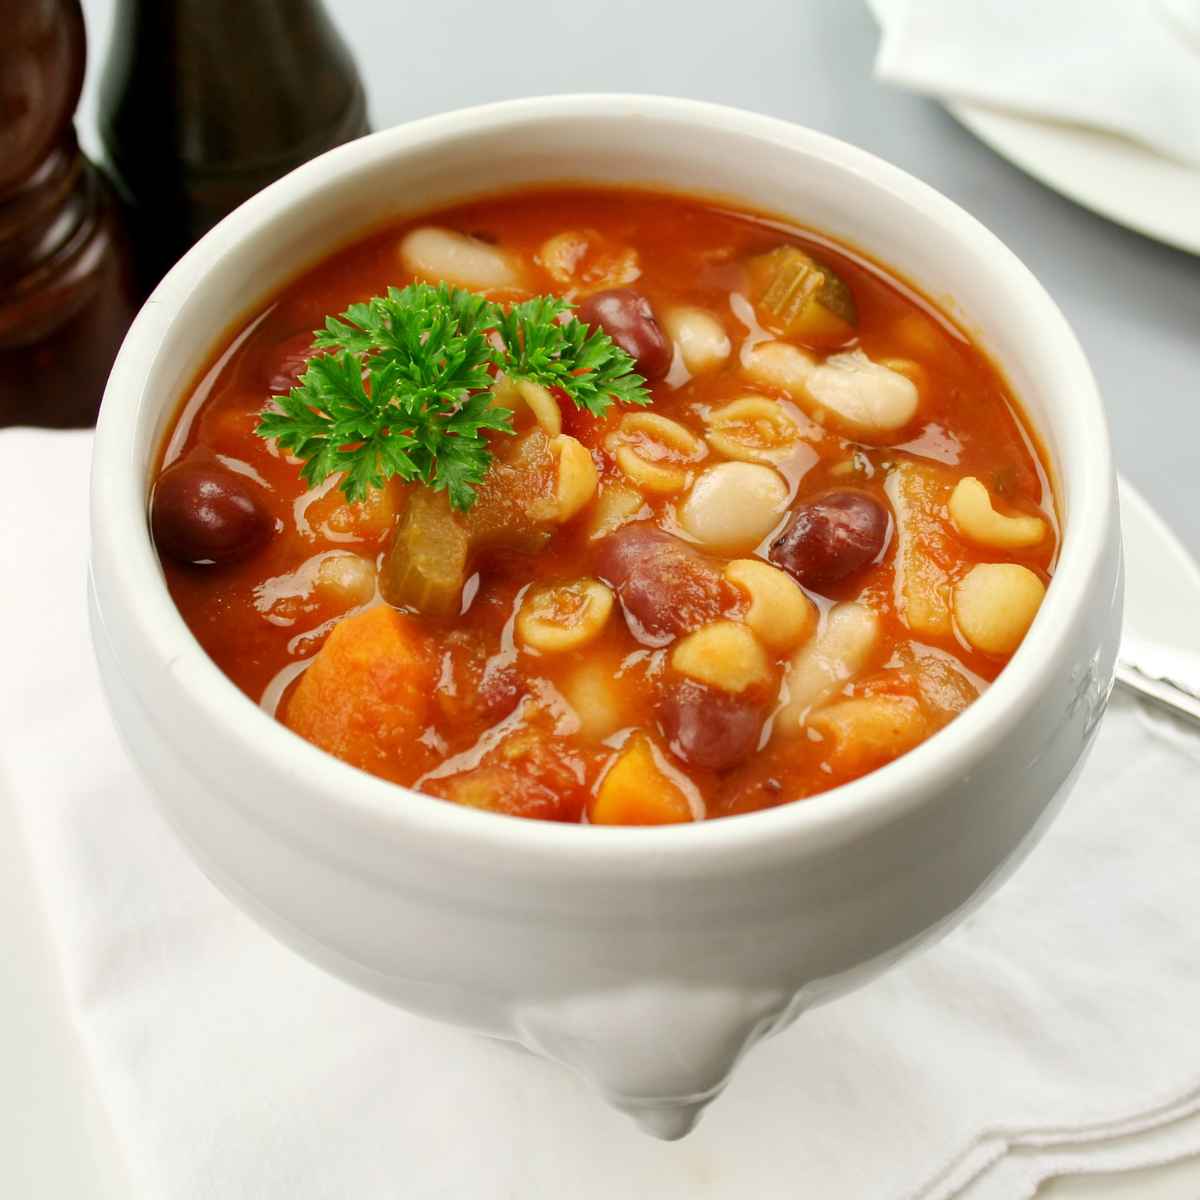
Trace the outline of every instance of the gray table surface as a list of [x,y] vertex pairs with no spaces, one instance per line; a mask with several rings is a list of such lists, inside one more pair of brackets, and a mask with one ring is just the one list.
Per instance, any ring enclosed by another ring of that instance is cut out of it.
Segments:
[[[1200,261],[1112,225],[1038,184],[975,139],[936,103],[876,84],[870,73],[879,33],[866,7],[852,0],[741,0],[734,10],[679,0],[595,0],[590,4],[517,0],[491,5],[454,0],[425,5],[387,0],[326,0],[358,57],[369,89],[374,127],[465,105],[525,95],[575,91],[641,91],[700,98],[766,112],[839,136],[887,158],[938,188],[988,225],[1034,270],[1063,308],[1085,347],[1107,399],[1119,467],[1167,518],[1194,553],[1200,549]],[[1157,1171],[1062,1180],[1039,1191],[1039,1198],[1171,1200],[1196,1194],[1200,1168],[1194,1160]],[[78,1138],[31,1113],[19,1141],[47,1194],[125,1194],[119,1183],[101,1189],[83,1149],[73,1169],[62,1154]],[[103,61],[115,0],[83,0],[94,68]],[[98,151],[94,119],[97,70],[91,69],[77,123],[86,149]],[[49,1061],[49,1051],[37,1044],[28,1051]]]
[[[934,102],[874,82],[871,72],[879,31],[865,5],[851,0],[740,0],[735,10],[683,0],[594,0],[590,3],[547,3],[529,0],[487,5],[467,0],[440,0],[435,4],[398,3],[394,0],[326,0],[358,57],[368,88],[374,127],[470,104],[528,95],[575,91],[657,92],[726,103],[790,119],[858,144],[929,182],[989,226],[1032,268],[1064,310],[1085,347],[1106,398],[1119,468],[1156,506],[1195,554],[1200,549],[1200,260],[1109,223],[1037,183],[977,140]],[[114,0],[84,0],[95,66],[104,53]],[[94,76],[91,72],[79,119],[85,145],[94,146]]]

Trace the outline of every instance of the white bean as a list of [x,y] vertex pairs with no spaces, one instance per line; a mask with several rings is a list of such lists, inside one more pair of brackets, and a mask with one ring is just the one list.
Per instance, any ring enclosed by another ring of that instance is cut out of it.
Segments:
[[864,669],[875,652],[881,637],[881,625],[878,615],[864,604],[853,602],[836,605],[829,613],[824,627],[793,656],[786,678],[788,700],[776,717],[776,731],[792,735],[801,728],[811,710],[827,699]]
[[797,395],[797,400],[814,419],[852,437],[869,441],[884,440],[910,423],[916,414],[919,398],[918,389],[911,379],[870,359],[860,349],[831,356],[810,373],[804,385],[804,394]]
[[684,306],[668,310],[662,320],[667,333],[678,346],[687,370],[694,375],[710,370],[726,360],[732,349],[731,341],[719,320],[708,311],[696,307]]
[[443,282],[479,291],[486,291],[516,288],[521,285],[521,274],[514,260],[504,252],[486,243],[457,232],[435,227],[420,227],[408,233],[400,243],[400,256],[405,267],[411,274],[433,282]]
[[768,341],[755,344],[743,350],[742,358],[744,371],[749,378],[758,383],[787,391],[794,399],[800,399],[806,382],[816,366],[815,360],[811,355],[788,343],[779,341]]
[[374,597],[376,589],[376,570],[373,564],[361,556],[347,552],[336,552],[330,554],[321,561],[316,577],[316,588],[323,597],[337,603],[352,607],[366,603]]
[[678,509],[679,524],[694,538],[708,548],[725,553],[745,553],[754,548],[778,522],[787,504],[789,488],[779,474],[770,468],[759,464],[733,461],[718,464],[703,471]]

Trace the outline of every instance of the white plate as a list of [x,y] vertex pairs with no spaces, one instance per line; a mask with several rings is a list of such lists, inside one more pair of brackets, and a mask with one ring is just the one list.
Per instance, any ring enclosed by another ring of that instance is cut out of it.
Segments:
[[[0,777],[0,953],[6,967],[0,975],[0,1109],[0,1197],[70,1197],[74,1200],[115,1200],[132,1196],[120,1150],[96,1094],[66,1009],[24,843],[12,801]],[[1200,610],[1200,569],[1141,495],[1122,483],[1121,498],[1127,568],[1127,623],[1158,638],[1200,651],[1200,633],[1193,615]],[[1200,1174],[1199,1162],[1193,1169],[1129,1172],[1104,1184],[1104,1200],[1169,1200],[1195,1196]],[[1045,1192],[1047,1199],[1085,1194],[1053,1184]]]
[[1172,161],[1121,137],[1072,125],[1034,119],[961,103],[948,103],[948,110],[987,144],[1035,178],[1099,214],[1150,237],[1195,254],[1200,254],[1200,169]]

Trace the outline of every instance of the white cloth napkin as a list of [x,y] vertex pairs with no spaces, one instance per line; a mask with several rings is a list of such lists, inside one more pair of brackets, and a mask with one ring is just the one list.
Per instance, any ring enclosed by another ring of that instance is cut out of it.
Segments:
[[944,942],[847,998],[803,1016],[793,1028],[754,1050],[691,1138],[672,1145],[646,1139],[565,1071],[499,1043],[416,1019],[331,979],[274,943],[209,885],[166,831],[116,738],[98,689],[84,616],[87,436],[11,431],[0,436],[0,624],[6,636],[0,707],[0,768],[16,797],[66,983],[69,1005],[139,1193],[154,1200],[331,1200],[651,1197],[876,1200],[911,1197],[1030,1195],[1038,1177],[1058,1170],[1121,1169],[1199,1150],[1200,1078],[1200,744],[1172,725],[1149,724],[1134,705],[1118,696],[1078,789],[1039,847],[1002,890]]
[[1097,128],[1135,140],[1165,156],[1200,166],[1200,5],[1193,0],[951,0],[869,0],[885,32],[875,66],[879,79],[941,98],[971,102],[1018,113]]

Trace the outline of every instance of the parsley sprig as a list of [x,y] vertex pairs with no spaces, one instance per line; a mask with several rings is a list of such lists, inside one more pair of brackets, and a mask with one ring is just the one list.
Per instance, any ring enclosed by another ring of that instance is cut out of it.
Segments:
[[273,398],[275,407],[262,414],[256,431],[303,461],[302,476],[314,486],[337,472],[346,499],[357,502],[394,476],[446,491],[453,508],[469,510],[493,458],[486,433],[512,434],[512,411],[494,399],[492,367],[514,380],[526,379],[561,390],[580,408],[602,417],[613,401],[644,405],[651,399],[631,357],[606,334],[573,318],[568,301],[546,295],[507,308],[462,289],[416,283],[352,306],[314,335],[314,355],[291,393]]

